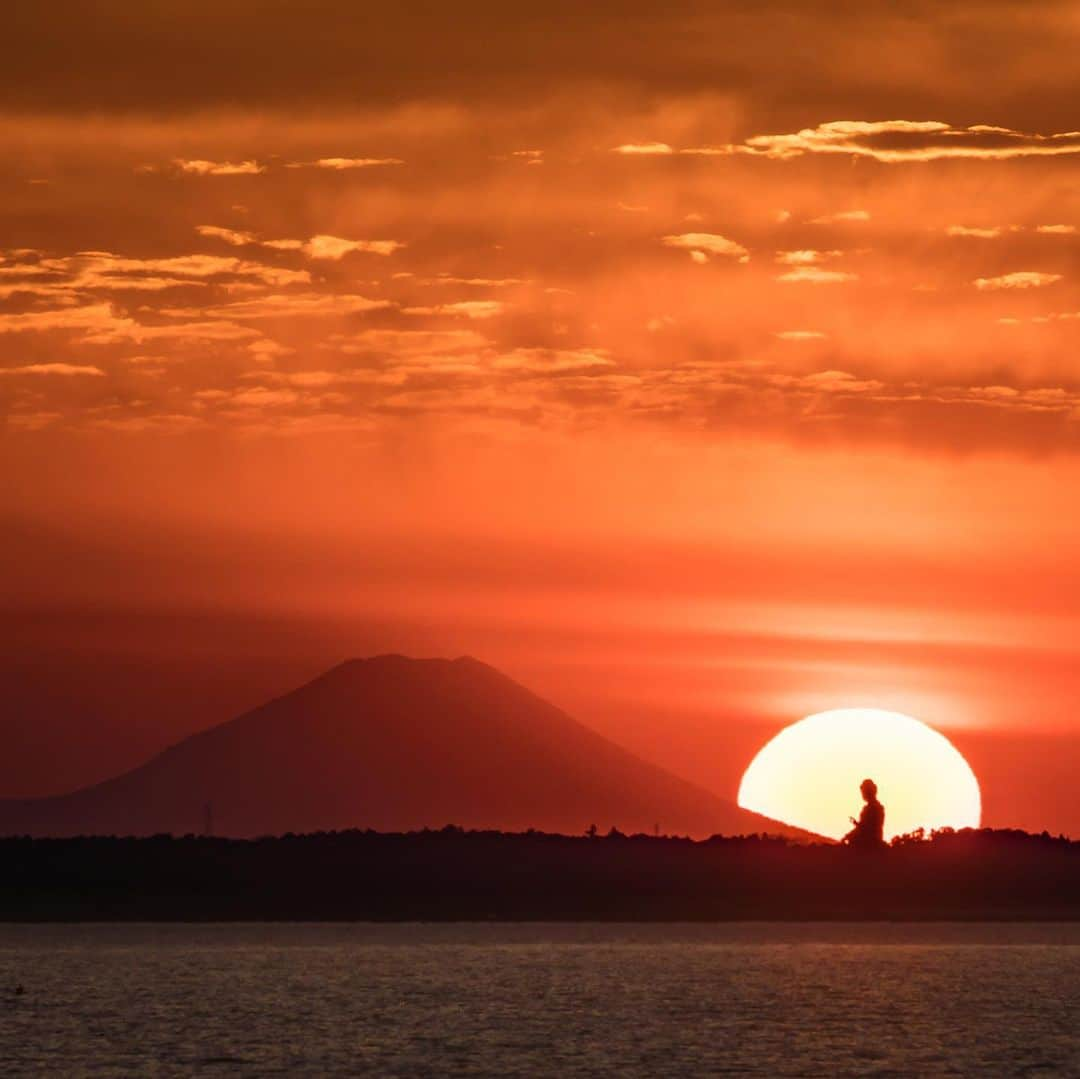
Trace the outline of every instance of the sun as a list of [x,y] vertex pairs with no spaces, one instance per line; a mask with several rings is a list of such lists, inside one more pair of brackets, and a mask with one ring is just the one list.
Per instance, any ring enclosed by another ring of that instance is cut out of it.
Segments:
[[885,839],[917,829],[978,827],[982,816],[979,784],[968,762],[947,738],[918,719],[899,713],[869,708],[849,708],[813,714],[783,729],[759,751],[743,775],[738,794],[738,806],[835,840],[843,837],[851,827],[850,816],[858,816],[862,803],[858,788],[864,777],[875,780],[885,811]]

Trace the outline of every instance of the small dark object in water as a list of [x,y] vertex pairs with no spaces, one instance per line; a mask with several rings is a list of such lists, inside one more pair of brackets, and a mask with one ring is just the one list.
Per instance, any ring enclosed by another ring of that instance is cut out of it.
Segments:
[[14,995],[20,996],[25,994],[25,989],[22,984],[18,984],[14,989]]

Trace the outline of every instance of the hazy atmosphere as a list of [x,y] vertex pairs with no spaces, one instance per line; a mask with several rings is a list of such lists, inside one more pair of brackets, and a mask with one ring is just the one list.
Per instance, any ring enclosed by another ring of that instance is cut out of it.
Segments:
[[501,1079],[1080,1075],[1080,367],[1080,0],[574,0],[51,0],[7,0],[0,15],[0,1076],[465,1076]]
[[947,734],[980,776],[984,824],[1080,834],[1074,775],[1080,760],[1080,508],[1080,381],[1073,362],[1080,334],[1079,17],[1076,4],[728,4],[721,15],[690,4],[406,5],[382,12],[351,3],[310,2],[301,21],[281,3],[198,3],[15,5],[0,50],[0,597],[3,619],[0,797],[58,794],[133,767],[171,743],[286,691],[351,655],[478,656],[637,754],[731,801],[750,757],[783,725],[822,709],[867,705],[909,712]]

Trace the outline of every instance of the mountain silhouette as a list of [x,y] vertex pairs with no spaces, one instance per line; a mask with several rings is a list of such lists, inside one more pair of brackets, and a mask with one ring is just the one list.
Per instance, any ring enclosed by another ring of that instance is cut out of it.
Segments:
[[193,833],[210,826],[216,834],[238,837],[352,828],[399,831],[456,824],[468,828],[530,829],[579,833],[588,827],[695,835],[765,832],[792,834],[793,830],[740,808],[632,755],[487,665],[469,657],[452,660],[384,656],[346,661],[309,683],[235,719],[185,739],[127,774],[64,796],[0,801],[0,833],[41,835]]

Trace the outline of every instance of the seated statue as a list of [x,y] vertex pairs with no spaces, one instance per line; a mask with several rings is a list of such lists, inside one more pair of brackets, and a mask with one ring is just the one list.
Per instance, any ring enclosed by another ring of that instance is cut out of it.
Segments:
[[872,779],[865,779],[859,787],[865,803],[858,819],[850,818],[854,826],[841,841],[853,847],[864,849],[879,849],[884,847],[883,832],[885,809],[877,797],[877,787]]

